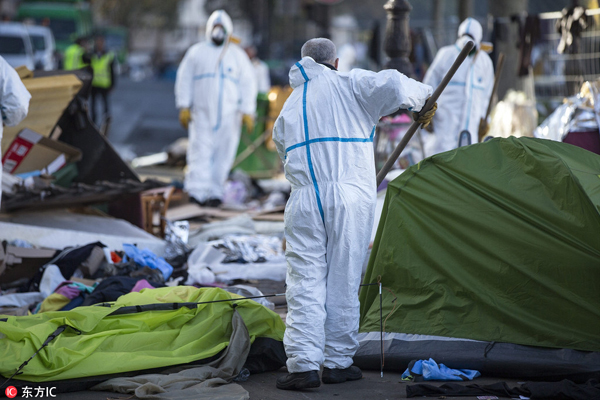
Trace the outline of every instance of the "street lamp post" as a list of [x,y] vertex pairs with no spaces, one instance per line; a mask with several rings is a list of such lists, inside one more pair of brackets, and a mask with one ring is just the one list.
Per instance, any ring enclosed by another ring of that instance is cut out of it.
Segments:
[[384,67],[388,69],[395,69],[404,74],[410,77],[414,77],[414,72],[413,67],[409,60],[409,56],[411,49],[411,43],[409,25],[409,15],[412,7],[407,0],[390,0],[383,6],[387,13],[387,23],[384,42],[384,51],[388,55],[389,60]]

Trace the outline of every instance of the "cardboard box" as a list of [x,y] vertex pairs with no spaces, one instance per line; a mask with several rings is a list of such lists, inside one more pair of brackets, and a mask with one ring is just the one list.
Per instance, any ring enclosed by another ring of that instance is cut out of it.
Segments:
[[50,249],[42,249],[24,248],[7,245],[5,249],[0,245],[0,285],[4,285],[23,278],[29,279],[33,278],[39,269],[50,261],[56,253],[56,250]]
[[3,171],[15,175],[39,171],[43,173],[51,174],[59,170],[69,162],[75,162],[81,159],[81,152],[75,147],[45,137],[29,129],[23,129],[15,138],[2,158]]
[[5,127],[3,133],[1,140],[2,155],[6,153],[7,149],[19,132],[25,128],[29,128],[45,137],[49,137],[53,129],[63,113],[80,89],[82,85],[82,81],[78,79],[76,75],[72,74],[58,75],[34,78],[23,79],[23,82],[32,97],[29,104],[29,111],[27,116],[21,123],[14,127]]

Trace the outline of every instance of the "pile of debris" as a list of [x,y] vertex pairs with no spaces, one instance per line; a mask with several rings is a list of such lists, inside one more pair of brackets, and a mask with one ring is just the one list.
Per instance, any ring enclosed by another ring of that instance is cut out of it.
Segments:
[[[17,387],[33,382],[56,382],[62,391],[81,390],[81,381],[73,385],[71,379],[86,378],[85,388],[107,380],[107,372],[135,375],[148,368],[159,369],[189,363],[209,364],[212,373],[228,382],[254,373],[279,369],[286,362],[282,343],[286,310],[284,295],[285,264],[283,232],[283,209],[289,195],[289,184],[275,179],[254,180],[243,173],[234,173],[227,184],[224,208],[206,209],[189,202],[177,179],[141,179],[137,172],[118,155],[101,131],[88,119],[86,102],[91,76],[82,71],[22,78],[32,95],[30,115],[18,126],[6,129],[2,143],[3,193],[0,227],[0,324],[7,340],[0,353],[0,358],[16,361],[3,364],[0,373],[7,379],[18,371],[18,379],[10,382]],[[148,356],[145,342],[170,342],[173,334],[184,342],[173,341],[173,348]],[[126,357],[120,363],[106,363],[108,369],[97,368],[102,357],[114,357],[118,341]],[[51,355],[64,350],[78,348],[57,365]],[[212,334],[187,336],[188,332],[210,326]],[[144,312],[144,323],[137,325],[136,313]],[[25,368],[22,358],[38,354]],[[47,355],[36,352],[46,340]],[[126,325],[130,327],[127,333],[113,327]],[[192,346],[194,352],[177,350]],[[62,320],[58,335],[56,322]],[[130,343],[140,343],[137,351]],[[94,352],[87,351],[94,341]],[[102,347],[110,341],[111,349]]]

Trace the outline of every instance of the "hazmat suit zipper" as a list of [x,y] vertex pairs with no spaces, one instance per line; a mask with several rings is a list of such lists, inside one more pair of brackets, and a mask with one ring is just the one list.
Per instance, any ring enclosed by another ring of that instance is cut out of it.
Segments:
[[220,59],[218,69],[219,69],[218,74],[219,95],[218,99],[217,112],[217,119],[216,124],[213,129],[214,132],[218,131],[221,125],[222,114],[223,92],[224,79],[225,79],[223,71],[222,59],[221,61]]

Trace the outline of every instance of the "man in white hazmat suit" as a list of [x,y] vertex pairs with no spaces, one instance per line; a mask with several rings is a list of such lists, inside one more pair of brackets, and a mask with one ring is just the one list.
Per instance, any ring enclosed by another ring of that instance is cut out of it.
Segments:
[[464,46],[470,39],[474,42],[475,48],[461,65],[438,100],[438,109],[430,127],[434,135],[426,135],[426,143],[425,148],[427,156],[454,149],[458,146],[460,132],[467,130],[471,138],[471,143],[477,143],[480,119],[484,118],[493,87],[494,77],[493,65],[490,58],[485,52],[480,50],[480,46],[482,38],[482,28],[479,22],[472,18],[468,18],[459,25],[458,33],[459,37],[454,45],[447,46],[440,49],[424,77],[424,83],[434,87],[438,86]]
[[[31,96],[25,87],[16,71],[0,56],[0,107],[2,118],[2,126],[0,126],[0,139],[2,138],[3,126],[16,126],[27,116],[29,104]],[[2,176],[0,173],[0,203],[2,192]]]
[[[292,188],[285,212],[286,259],[288,264],[286,296],[288,307],[284,344],[288,358],[287,365],[289,374],[277,380],[277,388],[295,390],[320,386],[318,371],[323,366],[323,383],[339,383],[362,378],[361,370],[351,364],[358,346],[359,306],[358,293],[363,263],[366,255],[373,223],[376,200],[376,175],[372,140],[379,117],[393,113],[400,108],[419,111],[433,92],[430,87],[411,79],[392,69],[376,73],[359,69],[346,73],[336,72],[338,61],[334,44],[328,39],[319,38],[307,41],[301,49],[302,59],[291,68],[289,75],[292,92],[275,123],[273,137]],[[433,111],[418,120],[423,123],[431,119]]]
[[187,154],[187,163],[188,167],[185,179],[185,187],[191,198],[202,205],[217,206],[221,204],[225,182],[234,161],[240,138],[242,118],[247,125],[252,125],[256,107],[257,91],[253,66],[243,49],[229,41],[233,28],[231,19],[224,10],[216,10],[208,19],[206,31],[206,41],[193,45],[186,53],[178,69],[175,87],[176,105],[180,110],[180,121],[185,128],[189,128],[189,142]]

